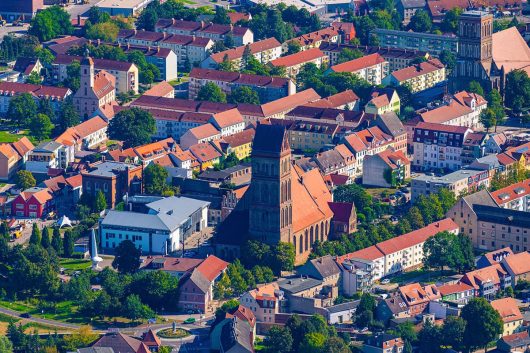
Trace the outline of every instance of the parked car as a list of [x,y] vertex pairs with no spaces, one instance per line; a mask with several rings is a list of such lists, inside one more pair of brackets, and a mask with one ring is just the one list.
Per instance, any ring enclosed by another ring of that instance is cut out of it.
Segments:
[[390,282],[390,280],[388,279],[383,279],[381,282],[381,284],[386,285],[384,284],[389,284]]
[[196,322],[196,319],[192,317],[187,318],[186,321],[185,319],[183,323],[186,324],[192,324]]
[[19,317],[24,318],[30,318],[32,317],[30,313],[23,313],[19,315],[21,316]]

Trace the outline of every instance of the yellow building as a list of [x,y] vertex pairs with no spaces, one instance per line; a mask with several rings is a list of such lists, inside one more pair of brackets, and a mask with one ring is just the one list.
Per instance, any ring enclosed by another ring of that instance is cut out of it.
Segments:
[[197,160],[200,166],[200,170],[204,170],[213,167],[214,164],[219,164],[222,154],[208,142],[205,142],[190,146],[189,150],[191,153]]
[[295,150],[306,150],[320,151],[324,146],[333,144],[335,136],[338,130],[339,126],[335,124],[301,121],[296,121],[288,128],[290,147]]
[[419,92],[435,86],[437,84],[446,80],[445,66],[437,59],[433,59],[395,71],[383,79],[383,84],[387,86],[395,86],[408,85],[413,93]]
[[364,109],[366,113],[370,114],[379,115],[387,113],[392,111],[399,115],[400,111],[400,99],[396,91],[392,89],[384,89],[380,90],[377,90],[372,93],[372,99],[366,104]]
[[506,336],[520,331],[523,321],[523,317],[519,309],[517,302],[514,298],[508,297],[492,301],[491,302],[492,307],[499,313],[503,322],[503,332],[502,336]]
[[250,157],[252,149],[252,143],[255,133],[255,129],[248,129],[241,132],[225,137],[220,143],[222,150],[226,154],[234,153],[240,161],[241,160]]

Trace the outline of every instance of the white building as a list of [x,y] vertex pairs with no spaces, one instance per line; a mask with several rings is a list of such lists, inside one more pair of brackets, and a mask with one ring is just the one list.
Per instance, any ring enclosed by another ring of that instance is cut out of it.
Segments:
[[146,254],[166,254],[180,249],[180,245],[188,236],[194,232],[200,231],[207,226],[207,219],[209,202],[183,197],[177,197],[173,196],[146,204],[149,213],[144,213],[110,210],[100,222],[100,243],[103,249],[114,249],[124,240],[130,240]]
[[245,123],[243,117],[240,113],[237,108],[236,108],[221,112],[213,115],[209,122],[214,126],[221,132],[221,136],[224,137],[238,133],[243,131],[245,127]]
[[284,299],[284,292],[279,287],[277,282],[267,284],[259,285],[255,288],[243,294],[240,299],[240,303],[252,311],[256,318],[257,322],[269,322],[274,323],[276,314],[280,313],[281,304]]
[[386,77],[389,73],[389,64],[379,53],[375,53],[366,56],[332,66],[330,68],[327,72],[346,73],[352,73],[365,80],[373,85],[380,85],[384,77]]
[[29,153],[27,162],[26,163],[26,170],[36,174],[47,174],[49,168],[57,169],[63,167],[63,169],[65,164],[64,155],[64,146],[54,141],[50,141],[48,142],[43,142],[37,146]]
[[473,129],[482,128],[482,125],[480,121],[480,114],[487,106],[487,101],[481,96],[475,93],[470,93],[465,91],[461,91],[446,99],[445,103],[443,105],[431,110],[421,113],[420,117],[423,122],[436,123],[448,125],[467,127]]
[[530,212],[530,179],[528,179],[523,181],[492,192],[491,191],[491,195],[494,200],[500,207],[519,211]]

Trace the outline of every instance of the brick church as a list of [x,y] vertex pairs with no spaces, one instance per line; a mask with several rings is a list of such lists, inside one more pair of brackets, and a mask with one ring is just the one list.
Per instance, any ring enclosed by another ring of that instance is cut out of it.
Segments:
[[[238,256],[240,246],[249,238],[273,245],[283,241],[294,245],[296,256],[296,264],[301,264],[307,259],[315,242],[328,240],[332,232],[333,212],[331,208],[332,196],[318,169],[305,172],[292,163],[287,131],[283,126],[260,124],[257,128],[252,149],[252,180],[249,188],[234,210],[221,225],[215,241],[218,255],[230,259]],[[356,218],[355,208],[350,206],[349,219]]]

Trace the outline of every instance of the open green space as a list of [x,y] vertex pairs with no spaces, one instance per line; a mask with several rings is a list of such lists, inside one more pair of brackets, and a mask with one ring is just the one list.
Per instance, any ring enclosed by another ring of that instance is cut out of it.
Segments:
[[88,269],[91,267],[91,262],[90,260],[78,259],[61,259],[59,262],[59,266],[64,268],[69,271],[80,271]]
[[23,137],[25,136],[29,138],[31,142],[35,144],[37,142],[33,137],[29,136],[29,132],[25,130],[21,130],[19,134],[12,134],[8,131],[2,130],[4,131],[0,131],[0,143],[9,143],[14,142],[19,140]]
[[172,328],[168,328],[157,332],[157,335],[162,338],[177,339],[186,337],[190,336],[190,332],[187,330],[181,328],[177,328],[174,332]]

